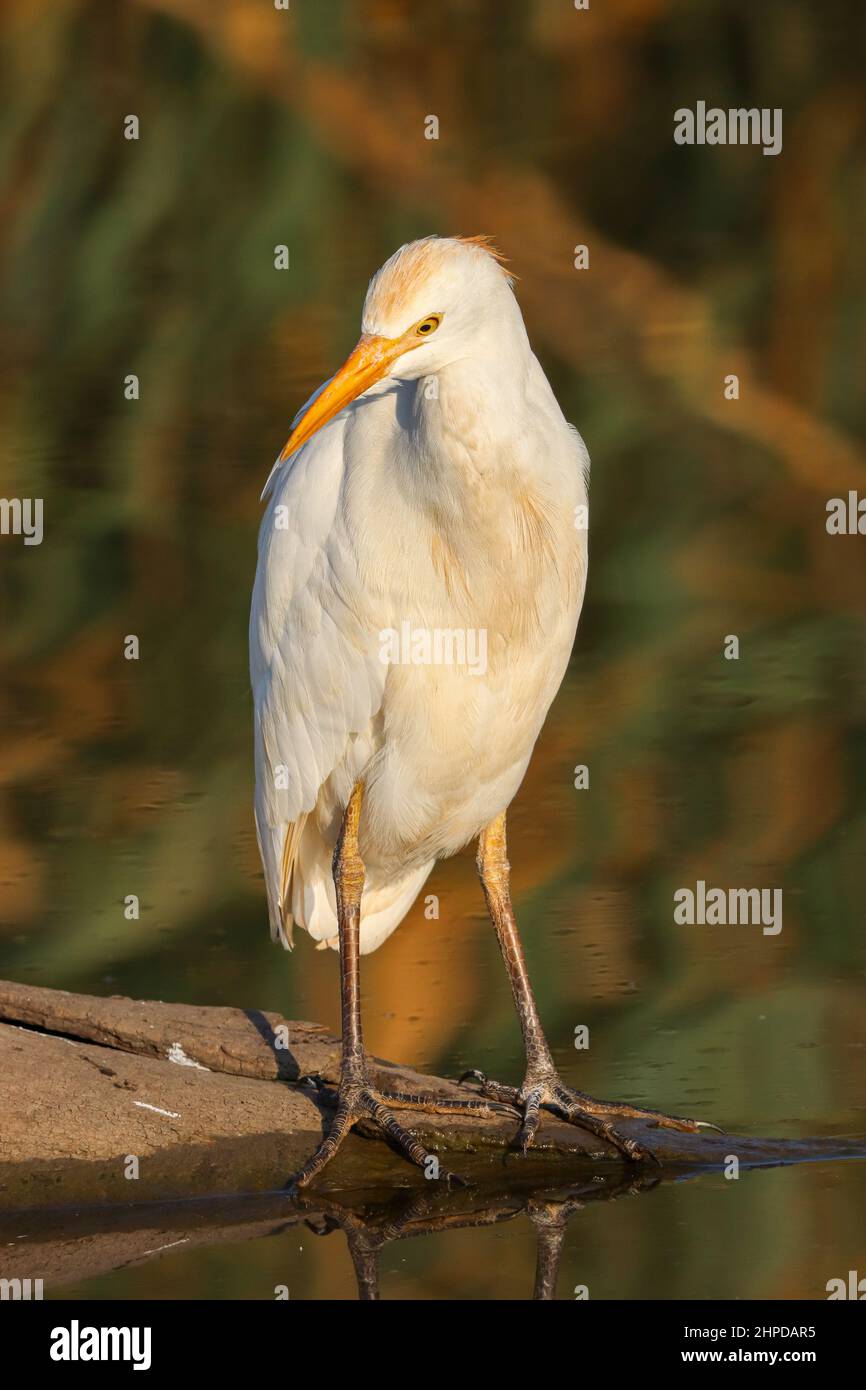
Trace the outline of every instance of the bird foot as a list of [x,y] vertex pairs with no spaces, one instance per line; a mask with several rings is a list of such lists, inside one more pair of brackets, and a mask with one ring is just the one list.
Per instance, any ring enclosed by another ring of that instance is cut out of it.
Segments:
[[391,1110],[414,1110],[428,1114],[466,1114],[487,1117],[515,1109],[491,1099],[464,1099],[378,1091],[363,1077],[341,1081],[337,1094],[336,1111],[327,1134],[317,1150],[300,1171],[287,1184],[289,1191],[305,1189],[336,1154],[353,1126],[360,1120],[373,1124],[407,1159],[425,1170],[425,1176],[452,1186],[467,1186],[466,1180],[440,1167],[437,1157],[430,1153],[390,1114]]
[[608,1142],[632,1162],[660,1162],[649,1148],[619,1132],[611,1122],[611,1116],[646,1120],[658,1127],[693,1133],[704,1127],[718,1128],[709,1124],[627,1104],[598,1100],[565,1085],[555,1071],[538,1074],[528,1073],[521,1087],[511,1087],[491,1080],[482,1071],[470,1070],[461,1075],[460,1083],[471,1078],[477,1082],[483,1095],[489,1099],[514,1106],[521,1112],[521,1124],[513,1144],[525,1154],[533,1142],[539,1125],[542,1107],[548,1107],[564,1120]]

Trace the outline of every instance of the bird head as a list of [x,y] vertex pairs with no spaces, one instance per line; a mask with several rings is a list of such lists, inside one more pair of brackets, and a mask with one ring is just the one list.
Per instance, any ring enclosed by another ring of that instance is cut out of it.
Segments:
[[341,368],[316,395],[298,420],[279,458],[281,463],[303,445],[314,433],[377,382],[387,378],[411,380],[426,376],[466,354],[478,330],[491,316],[491,308],[506,297],[511,314],[516,310],[509,275],[503,267],[503,259],[485,237],[440,238],[433,236],[404,245],[387,260],[371,279],[364,303],[361,338]]

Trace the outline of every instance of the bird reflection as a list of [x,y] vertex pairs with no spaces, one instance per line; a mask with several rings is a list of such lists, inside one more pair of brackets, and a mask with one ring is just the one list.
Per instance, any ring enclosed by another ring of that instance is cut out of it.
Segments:
[[304,1223],[316,1237],[326,1237],[338,1230],[344,1233],[355,1274],[359,1301],[379,1300],[379,1255],[388,1245],[401,1240],[448,1231],[494,1226],[525,1214],[536,1233],[536,1266],[531,1298],[537,1301],[554,1301],[563,1247],[570,1217],[591,1203],[631,1196],[658,1186],[661,1180],[658,1174],[636,1170],[623,1172],[608,1176],[595,1176],[566,1187],[542,1187],[523,1193],[484,1194],[468,1189],[447,1196],[405,1189],[380,1203],[354,1205],[329,1195],[296,1193],[297,1208],[308,1213]]

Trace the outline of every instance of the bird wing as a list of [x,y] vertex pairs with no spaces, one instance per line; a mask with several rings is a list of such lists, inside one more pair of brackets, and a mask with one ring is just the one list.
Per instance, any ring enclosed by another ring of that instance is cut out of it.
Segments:
[[274,470],[269,481],[270,495],[260,530],[258,560],[250,622],[250,663],[254,705],[257,830],[266,879],[272,936],[291,946],[290,879],[306,818],[316,805],[322,785],[339,769],[344,774],[346,799],[356,772],[352,766],[353,736],[364,733],[381,704],[387,668],[380,659],[375,624],[363,616],[364,594],[353,549],[340,522],[340,501],[345,470],[344,445],[345,417],[338,416],[315,434],[294,456]]

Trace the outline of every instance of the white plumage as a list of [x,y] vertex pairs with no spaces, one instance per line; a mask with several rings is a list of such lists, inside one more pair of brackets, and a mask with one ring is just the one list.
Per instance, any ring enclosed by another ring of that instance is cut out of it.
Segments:
[[[358,779],[365,783],[359,846],[366,870],[361,912],[361,951],[373,950],[400,924],[437,859],[461,848],[510,803],[524,774],[535,740],[565,671],[584,594],[587,534],[578,509],[585,505],[588,456],[578,433],[567,424],[531,348],[509,277],[481,240],[428,238],[403,247],[375,274],[365,298],[362,341],[343,370],[310,399],[268,482],[250,624],[251,670],[255,709],[256,819],[274,938],[290,946],[295,922],[322,944],[339,945],[331,860],[344,808]],[[385,660],[388,633],[456,633],[487,648],[475,665]]]

